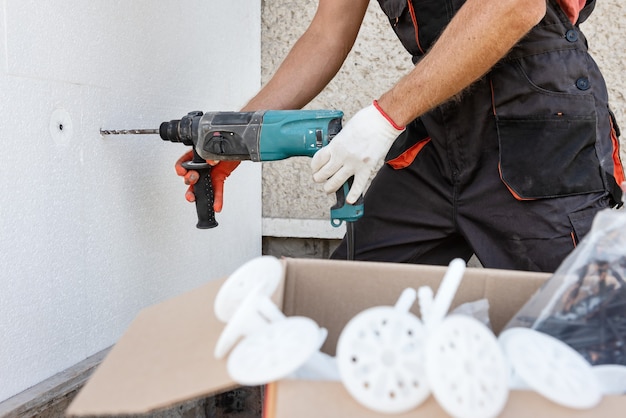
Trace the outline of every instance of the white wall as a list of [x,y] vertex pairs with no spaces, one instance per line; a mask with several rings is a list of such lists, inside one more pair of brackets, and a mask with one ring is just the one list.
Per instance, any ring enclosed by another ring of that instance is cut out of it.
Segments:
[[7,398],[113,344],[141,308],[223,276],[261,252],[261,165],[246,162],[228,179],[224,211],[218,215],[219,228],[197,231],[195,207],[183,199],[185,187],[172,168],[176,159],[187,149],[183,145],[163,142],[156,136],[100,137],[99,128],[151,128],[166,120],[179,118],[191,110],[236,110],[256,91],[260,83],[260,0],[48,0],[0,0],[0,243],[0,401]]

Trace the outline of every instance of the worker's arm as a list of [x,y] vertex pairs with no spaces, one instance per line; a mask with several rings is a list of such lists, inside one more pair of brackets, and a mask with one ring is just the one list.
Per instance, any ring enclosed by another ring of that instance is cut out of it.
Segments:
[[412,70],[387,92],[382,95],[378,101],[357,113],[334,139],[330,145],[316,153],[311,162],[315,182],[324,183],[324,190],[329,193],[336,191],[351,176],[356,176],[347,198],[348,203],[353,203],[364,190],[368,179],[406,124],[459,93],[490,70],[526,33],[542,19],[546,11],[545,0],[467,0],[429,51]]
[[433,47],[411,72],[403,78],[389,91],[382,95],[378,101],[382,109],[399,125],[404,125],[419,116],[457,94],[486,73],[531,29],[542,19],[546,11],[546,0],[467,0],[444,31]]
[[316,97],[338,72],[354,44],[370,0],[320,0],[315,15],[309,26],[292,48],[273,76],[262,89],[242,110],[275,109],[299,109]]

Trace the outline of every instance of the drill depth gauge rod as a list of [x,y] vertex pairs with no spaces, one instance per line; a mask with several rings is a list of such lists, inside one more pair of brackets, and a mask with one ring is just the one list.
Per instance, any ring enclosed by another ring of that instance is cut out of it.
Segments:
[[[119,135],[158,134],[163,140],[182,143],[193,147],[194,160],[182,164],[187,169],[198,170],[200,178],[194,187],[198,220],[197,227],[201,229],[217,227],[213,205],[213,192],[211,182],[211,167],[205,160],[234,160],[275,161],[297,156],[311,157],[320,149],[329,144],[333,137],[340,131],[343,112],[336,110],[269,110],[252,112],[190,112],[179,120],[173,120],[161,123],[159,129],[99,130],[102,135]],[[336,192],[337,201],[330,211],[331,224],[336,227],[347,221],[349,254],[352,254],[352,223],[363,215],[362,197],[354,204],[348,204],[345,199],[352,182],[352,178]]]

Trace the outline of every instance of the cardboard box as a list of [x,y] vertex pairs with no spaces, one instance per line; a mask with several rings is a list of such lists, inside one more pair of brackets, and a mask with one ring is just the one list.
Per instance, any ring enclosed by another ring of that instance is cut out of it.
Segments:
[[[225,360],[214,360],[213,349],[224,325],[215,318],[213,311],[214,297],[225,279],[220,279],[175,298],[145,309],[140,313],[73,401],[67,411],[67,416],[85,416],[135,414],[145,414],[189,400],[223,392],[238,387],[228,376]],[[430,286],[436,291],[446,267],[364,262],[293,259],[285,259],[285,277],[275,296],[275,301],[287,316],[300,315],[312,318],[329,332],[323,351],[334,356],[337,340],[345,324],[358,313],[371,306],[394,305],[402,291],[408,287]],[[266,387],[264,416],[277,418],[338,417],[381,417],[354,401],[340,382],[292,380],[281,380]],[[490,304],[490,320],[495,332],[499,332],[508,321],[548,278],[549,274],[470,268],[465,273],[452,308],[462,303],[487,298]],[[593,409],[581,411],[561,407],[530,391],[512,391],[501,417],[601,417],[622,416],[626,407],[626,396],[605,396],[600,405]],[[423,405],[405,414],[393,415],[400,418],[412,416],[445,417],[445,413],[431,396]],[[411,312],[418,314],[417,302]]]

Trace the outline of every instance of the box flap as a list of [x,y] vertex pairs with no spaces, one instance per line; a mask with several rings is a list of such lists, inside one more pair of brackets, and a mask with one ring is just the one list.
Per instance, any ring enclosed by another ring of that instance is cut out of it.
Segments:
[[237,386],[228,376],[225,362],[218,362],[213,357],[214,345],[224,326],[213,314],[213,300],[224,280],[211,282],[198,289],[142,310],[75,398],[66,412],[68,416],[134,414],[145,413],[197,397],[203,396]]

